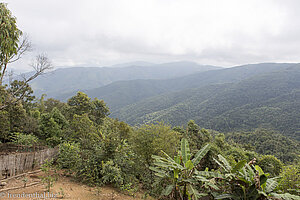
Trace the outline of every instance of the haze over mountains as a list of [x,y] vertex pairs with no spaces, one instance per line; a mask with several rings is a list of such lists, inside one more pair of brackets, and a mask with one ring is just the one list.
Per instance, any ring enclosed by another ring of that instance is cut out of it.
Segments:
[[121,64],[110,67],[82,67],[60,68],[43,76],[39,77],[32,82],[31,85],[34,90],[36,95],[39,96],[44,93],[49,97],[58,97],[63,94],[67,94],[71,92],[76,92],[79,90],[86,90],[96,88],[121,80],[150,79],[166,79],[191,74],[197,72],[201,72],[210,70],[219,69],[220,67],[205,65],[201,65],[191,62],[178,62],[159,64],[154,64],[143,62],[135,62],[133,63],[129,63]]
[[64,101],[75,94],[79,90],[84,91],[89,97],[103,99],[111,109],[111,116],[116,117],[132,125],[160,121],[164,121],[173,125],[182,125],[192,119],[202,127],[227,132],[243,130],[247,131],[260,127],[274,129],[299,140],[300,130],[300,65],[287,63],[267,63],[247,65],[229,68],[222,68],[197,64],[189,62],[180,62],[145,66],[130,66],[111,68],[80,68],[58,69],[54,73],[36,80],[32,85],[37,94],[45,93],[50,97],[54,97]]

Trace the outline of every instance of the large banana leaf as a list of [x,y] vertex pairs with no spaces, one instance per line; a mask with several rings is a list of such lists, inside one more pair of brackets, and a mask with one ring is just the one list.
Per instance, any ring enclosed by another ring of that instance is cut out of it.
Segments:
[[196,200],[200,198],[209,195],[205,193],[200,193],[191,185],[188,186],[188,191],[189,193],[192,197],[192,199]]
[[234,173],[238,171],[244,167],[247,162],[245,161],[247,160],[243,160],[239,162],[234,166],[233,170],[232,168],[232,173]]
[[211,171],[195,171],[196,176],[197,175],[206,177],[211,178],[220,178],[225,179],[226,177],[224,175],[217,172]]
[[232,194],[222,194],[217,196],[216,195],[215,199],[232,199],[237,200],[241,198]]
[[232,168],[228,162],[223,156],[219,154],[218,157],[219,160],[214,159],[215,162],[227,172],[231,172],[231,170]]
[[189,145],[187,139],[183,138],[182,138],[181,142],[181,146],[182,160],[184,164],[190,159],[191,153],[190,155],[190,150]]
[[155,172],[155,175],[162,178],[164,177],[168,177],[168,174],[163,170],[159,169],[155,167],[151,167],[150,165],[149,169]]
[[152,158],[155,160],[153,164],[160,167],[165,168],[170,168],[174,169],[175,168],[184,169],[184,167],[177,163],[171,158],[170,157],[168,158],[164,158],[159,156],[153,155],[152,154]]
[[186,169],[191,170],[194,168],[194,165],[192,161],[190,160],[188,160],[185,164]]
[[167,196],[173,191],[174,187],[173,183],[172,185],[168,185],[162,192],[162,195]]
[[275,190],[275,189],[278,185],[278,182],[276,181],[277,177],[273,178],[269,178],[266,182],[265,192],[268,193],[270,193]]
[[207,153],[210,149],[210,144],[208,144],[206,145],[196,153],[194,159],[193,157],[192,161],[195,166],[198,165],[201,160]]
[[276,198],[279,198],[285,200],[300,200],[300,196],[294,195],[288,193],[280,194],[274,193],[270,193],[272,194],[268,195]]

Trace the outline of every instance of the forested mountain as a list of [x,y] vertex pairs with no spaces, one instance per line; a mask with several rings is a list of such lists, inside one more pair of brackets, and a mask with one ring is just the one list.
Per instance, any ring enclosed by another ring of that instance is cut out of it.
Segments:
[[250,150],[254,150],[259,153],[266,155],[274,155],[278,158],[284,162],[287,162],[297,158],[300,152],[300,142],[289,138],[277,133],[273,131],[262,129],[256,129],[255,131],[249,132],[243,132],[239,133],[237,132],[225,134],[228,141],[233,141],[237,143],[242,144],[244,148]]
[[280,131],[281,133],[289,135],[299,139],[300,129],[300,116],[299,112],[300,108],[300,65],[288,66],[290,67],[280,68],[279,70],[251,77],[247,79],[233,83],[217,84],[200,87],[196,89],[190,89],[161,95],[146,99],[135,104],[125,107],[113,114],[130,124],[137,124],[164,120],[173,125],[181,125],[193,118],[200,126],[207,128],[226,132],[240,130],[252,130],[258,127],[272,128]]
[[[253,130],[259,127],[269,128],[277,130],[285,134],[299,139],[300,128],[299,123],[300,117],[298,111],[300,108],[300,73],[298,64],[280,63],[267,63],[246,65],[230,68],[226,68],[194,73],[189,75],[167,79],[147,79],[151,76],[156,77],[167,77],[167,71],[171,69],[170,65],[177,70],[168,76],[179,76],[180,63],[173,64],[169,64],[160,65],[161,68],[156,68],[157,72],[149,75],[144,79],[142,73],[132,73],[143,78],[136,80],[126,80],[113,82],[113,79],[107,80],[98,84],[107,84],[104,86],[88,90],[81,89],[92,98],[96,97],[105,101],[110,108],[112,117],[116,117],[133,125],[147,123],[162,120],[173,125],[181,125],[186,123],[193,118],[197,123],[203,127],[220,131],[228,132],[240,130]],[[122,74],[123,78],[131,79],[129,75],[135,69],[146,69],[148,66],[142,67],[131,67],[113,68],[119,71],[127,72]],[[75,73],[79,76],[86,77],[90,75],[96,79],[96,73],[92,74],[86,68],[86,75],[83,75],[84,68],[64,69],[65,73],[67,70],[74,71],[68,75]],[[66,100],[75,94],[75,91],[61,94],[55,90],[50,96],[55,96],[62,100]],[[75,84],[61,84],[61,90],[70,91],[71,89],[64,89],[65,86],[80,89],[81,86]],[[116,72],[115,80],[121,79],[121,75]],[[198,65],[193,66],[189,65],[188,69],[196,69]],[[82,83],[86,88],[95,86],[86,84]],[[149,69],[153,70],[155,67],[149,65]],[[58,79],[55,83],[64,82]],[[89,82],[87,78],[81,81]],[[101,71],[101,67],[96,69]],[[161,71],[165,71],[159,75]]]
[[138,62],[131,65],[128,63],[111,67],[82,67],[64,68],[60,68],[36,79],[30,84],[34,90],[36,95],[47,94],[47,97],[58,97],[61,95],[80,90],[86,90],[100,87],[116,81],[124,80],[145,79],[167,79],[190,74],[211,70],[220,69],[220,67],[205,65],[201,65],[191,62],[185,62],[178,62],[159,64],[154,64]]
[[[141,80],[119,81],[112,83],[102,87],[84,91],[86,93],[91,97],[97,97],[105,100],[113,113],[123,107],[140,101],[149,97],[172,92],[179,91],[186,89],[203,87],[207,85],[237,82],[254,76],[286,68],[295,64],[286,64],[264,63],[263,64],[245,65],[232,68],[228,68],[195,73],[190,75],[170,79],[158,80],[147,80],[145,79]],[[58,99],[65,100],[74,95],[76,91],[57,96]],[[175,101],[181,98],[180,96],[176,96],[174,100]]]

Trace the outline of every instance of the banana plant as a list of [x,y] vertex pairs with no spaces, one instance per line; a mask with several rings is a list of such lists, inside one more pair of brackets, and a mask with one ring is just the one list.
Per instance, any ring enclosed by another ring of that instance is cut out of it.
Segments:
[[187,139],[183,138],[181,141],[181,146],[180,150],[173,160],[170,156],[163,152],[164,157],[153,155],[152,157],[154,160],[154,166],[149,168],[155,172],[155,175],[161,178],[167,178],[171,184],[165,187],[161,194],[164,196],[168,196],[172,197],[177,200],[198,199],[203,196],[207,196],[207,193],[200,193],[196,188],[204,184],[209,187],[216,187],[210,180],[199,174],[196,168],[199,164],[202,158],[206,155],[210,148],[209,143],[200,150],[192,157]]
[[223,194],[215,194],[215,199],[222,199],[245,200],[268,199],[296,200],[300,200],[299,196],[293,195],[287,193],[283,194],[279,194],[274,192],[278,184],[277,179],[279,178],[269,178],[269,174],[264,173],[262,169],[257,165],[252,162],[248,163],[244,160],[239,162],[233,167],[231,167],[227,160],[222,156],[218,154],[218,161],[216,158],[215,160],[221,168],[223,173],[223,178],[220,176],[222,186],[218,186],[222,189],[218,192]]

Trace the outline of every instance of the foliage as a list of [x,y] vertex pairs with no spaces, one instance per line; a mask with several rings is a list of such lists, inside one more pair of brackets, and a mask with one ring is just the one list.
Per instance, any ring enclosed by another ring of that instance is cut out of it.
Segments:
[[90,145],[96,144],[100,139],[97,129],[94,125],[94,124],[89,118],[87,114],[81,115],[79,115],[75,114],[71,123],[70,126],[72,130],[72,133],[70,137],[68,138],[72,141],[78,142],[81,144],[82,148],[88,148],[92,146]]
[[278,185],[277,178],[269,178],[269,174],[265,174],[261,168],[257,165],[255,165],[255,159],[248,163],[244,160],[239,162],[233,168],[224,157],[218,154],[218,159],[215,160],[221,168],[220,172],[224,175],[218,182],[217,180],[217,184],[220,189],[213,193],[215,199],[241,199],[245,200],[266,199],[272,199],[273,197],[281,199],[299,199],[300,197],[295,195],[292,195],[288,193],[280,194],[275,192]]
[[130,142],[136,154],[140,157],[140,161],[150,166],[152,162],[152,155],[158,155],[162,151],[163,151],[170,155],[174,155],[176,151],[176,147],[178,143],[179,136],[180,136],[178,132],[173,131],[170,126],[165,125],[165,124],[161,122],[156,124],[144,125],[132,132],[132,134],[130,138]]
[[189,142],[190,145],[191,143],[191,149],[197,150],[198,149],[199,149],[205,144],[211,141],[212,140],[211,136],[208,131],[204,129],[200,129],[200,127],[196,124],[194,120],[190,120],[187,124],[187,134],[186,136]]
[[12,14],[10,10],[7,7],[5,3],[0,3],[0,20],[1,24],[0,29],[0,86],[2,86],[2,82],[5,71],[8,63],[11,59],[13,57],[17,54],[18,54],[19,43],[19,39],[22,34],[22,30],[18,29],[16,22],[16,19]]
[[40,100],[40,105],[41,103],[40,107],[42,111],[42,112],[46,112],[50,113],[54,108],[56,108],[64,115],[66,115],[67,109],[67,104],[58,100],[51,98],[49,98],[45,100],[44,99],[43,95]]
[[284,166],[282,171],[280,175],[281,178],[278,187],[278,189],[284,192],[288,192],[292,194],[295,194],[300,195],[300,189],[299,191],[300,183],[300,168],[299,163],[295,163],[297,164],[286,166]]
[[150,169],[154,171],[156,176],[163,178],[169,178],[170,184],[163,189],[162,195],[167,196],[173,197],[175,199],[181,199],[185,200],[190,199],[197,199],[208,194],[203,193],[199,193],[197,189],[197,184],[205,182],[208,186],[215,187],[209,180],[199,175],[196,168],[199,163],[209,150],[209,145],[204,146],[202,149],[197,152],[193,158],[192,157],[190,152],[189,145],[187,139],[183,138],[181,141],[181,148],[177,156],[173,159],[167,154],[163,152],[165,156],[163,157],[158,156],[154,155],[151,157],[156,161],[153,163],[156,167],[150,167]]
[[41,169],[41,171],[45,173],[45,175],[41,177],[42,181],[45,185],[45,187],[49,193],[51,189],[51,188],[56,180],[57,180],[57,174],[53,167],[53,160],[50,161],[46,160],[42,166]]
[[140,180],[144,183],[143,186],[146,189],[148,189],[155,193],[157,193],[153,191],[159,190],[159,185],[157,186],[154,185],[154,176],[153,172],[149,168],[153,162],[152,155],[162,155],[160,151],[163,151],[170,155],[174,155],[177,149],[177,145],[179,142],[180,134],[177,132],[172,130],[171,127],[161,122],[161,123],[152,124],[148,125],[144,125],[138,128],[131,132],[129,139],[129,144],[131,145],[134,152],[136,154],[135,163],[139,163],[137,166],[137,175]]
[[17,98],[21,99],[24,106],[24,107],[28,109],[33,106],[32,101],[35,100],[35,96],[33,95],[33,91],[29,84],[24,82],[24,81],[15,80],[10,83],[8,90],[9,93],[14,94],[14,97]]
[[264,155],[260,158],[259,159],[257,164],[264,170],[264,171],[268,173],[272,176],[278,176],[280,173],[282,169],[283,165],[280,160],[275,157],[272,155]]
[[88,113],[92,109],[92,105],[91,104],[90,99],[86,94],[82,92],[78,92],[76,95],[76,96],[71,97],[68,101],[68,102],[69,107],[70,105],[71,113],[79,115],[82,115]]
[[275,156],[285,163],[290,163],[299,159],[298,156],[300,147],[300,143],[297,141],[270,130],[262,129],[257,129],[252,132],[237,132],[226,134],[227,139],[235,141],[237,143],[243,144],[245,148],[249,148],[249,144],[257,153],[268,155],[273,155]]
[[104,162],[102,160],[102,165],[100,173],[102,177],[101,180],[102,183],[105,184],[113,184],[118,187],[122,186],[124,181],[122,176],[122,172],[119,166],[115,164],[114,163],[111,159],[110,161]]
[[31,134],[26,135],[26,134],[16,132],[12,137],[14,138],[13,141],[15,144],[22,145],[30,146],[37,145],[38,143],[38,138],[35,136]]
[[0,109],[0,134],[1,142],[4,142],[9,140],[10,134],[10,126],[9,113],[6,111],[1,111]]
[[[39,138],[40,138],[46,141],[47,140],[48,140],[47,143],[52,146],[59,144],[59,139],[61,136],[61,132],[62,134],[60,127],[55,121],[55,120],[51,114],[50,113],[46,113],[41,115],[40,126],[40,131]],[[56,138],[58,138],[58,141],[56,141]]]
[[[191,118],[202,127],[215,130],[226,133],[227,132],[250,131],[260,127],[273,129],[287,136],[291,136],[292,138],[299,139],[299,119],[300,97],[300,70],[298,64],[278,64],[270,63],[236,67],[224,70],[216,70],[191,76],[183,77],[166,81],[153,81],[141,84],[139,88],[135,90],[126,90],[133,96],[149,84],[156,85],[151,88],[158,92],[151,96],[147,96],[141,101],[135,101],[126,106],[114,111],[114,115],[120,119],[125,121],[132,125],[147,123],[152,123],[155,121],[164,121],[175,126],[185,125]],[[110,93],[118,93],[118,87]],[[161,92],[164,88],[167,92]],[[119,84],[127,84],[123,82]]]
[[91,120],[95,122],[97,124],[102,124],[105,117],[109,115],[109,110],[104,101],[97,98],[95,98],[91,103],[91,107],[92,107],[90,115]]
[[79,144],[75,143],[65,142],[59,145],[59,153],[58,157],[57,162],[60,168],[65,169],[67,169],[71,171],[74,171],[78,165],[80,161],[80,148]]

